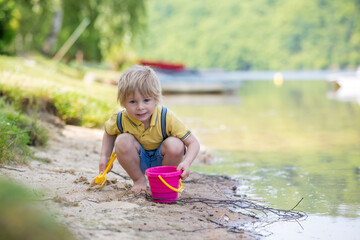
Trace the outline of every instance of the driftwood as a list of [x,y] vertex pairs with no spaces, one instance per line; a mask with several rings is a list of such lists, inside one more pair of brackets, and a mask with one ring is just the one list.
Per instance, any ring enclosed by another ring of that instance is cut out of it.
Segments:
[[[226,216],[224,213],[217,221],[206,217],[206,220],[216,225],[214,228],[188,229],[187,230],[181,229],[160,229],[142,230],[145,231],[182,231],[193,232],[206,230],[220,228],[225,228],[228,232],[237,233],[243,233],[246,231],[248,235],[252,235],[253,237],[260,236],[266,236],[263,234],[259,234],[257,230],[259,230],[263,232],[265,227],[279,221],[296,221],[301,226],[298,220],[304,220],[307,218],[307,214],[302,211],[296,211],[295,208],[303,201],[302,197],[290,210],[286,210],[269,207],[258,203],[255,201],[242,198],[230,199],[220,199],[198,198],[189,197],[185,198],[177,199],[174,204],[189,205],[201,204],[214,209],[225,208],[235,213],[247,216],[256,220],[258,224],[257,226],[253,225],[252,230],[241,224],[228,224],[223,220]],[[150,194],[146,194],[146,199],[150,201],[154,200]],[[204,221],[204,219],[199,219],[199,221]],[[269,231],[268,236],[272,234]],[[160,200],[166,200],[165,198]]]
[[[196,198],[188,197],[190,198],[177,199],[175,203],[182,204],[188,204],[201,203],[206,205],[210,207],[226,207],[233,212],[237,212],[252,218],[260,219],[259,213],[266,216],[269,216],[269,212],[279,217],[279,220],[296,220],[301,219],[308,216],[305,212],[301,211],[295,211],[294,209],[302,202],[303,198],[300,199],[296,205],[292,208],[288,210],[279,209],[265,206],[262,205],[253,201],[241,198],[237,199],[218,199],[200,198]],[[149,201],[157,198],[152,198],[151,195],[147,194],[146,197]],[[163,200],[169,200],[173,201],[173,199],[160,199]],[[245,213],[244,210],[248,212],[249,213]]]

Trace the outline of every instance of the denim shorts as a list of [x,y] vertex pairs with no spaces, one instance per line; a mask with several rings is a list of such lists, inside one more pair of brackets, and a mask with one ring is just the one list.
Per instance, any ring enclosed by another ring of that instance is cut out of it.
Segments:
[[[155,150],[146,150],[140,145],[140,151],[139,155],[140,159],[140,168],[143,173],[145,173],[145,170],[152,167],[162,166],[163,157],[164,157],[161,152],[161,149],[163,142],[162,142],[159,147]],[[184,147],[184,156],[186,153],[186,147]]]
[[139,155],[140,159],[140,168],[144,174],[145,172],[145,170],[152,167],[162,166],[162,164],[163,156],[161,152],[162,142],[159,147],[155,150],[145,150],[140,144],[140,151]]

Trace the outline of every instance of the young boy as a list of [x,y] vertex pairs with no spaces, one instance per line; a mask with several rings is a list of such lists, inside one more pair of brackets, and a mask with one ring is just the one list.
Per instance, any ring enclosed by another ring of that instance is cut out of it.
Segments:
[[114,113],[109,120],[105,122],[105,131],[103,137],[99,167],[99,173],[103,172],[109,160],[114,147],[119,162],[132,179],[134,183],[132,190],[138,192],[146,189],[146,180],[144,173],[147,168],[158,166],[177,166],[177,170],[184,170],[180,178],[185,179],[189,176],[191,164],[197,155],[200,147],[197,139],[173,113],[160,105],[161,97],[161,88],[159,80],[156,74],[150,67],[136,65],[124,71],[118,83],[118,98],[117,98],[124,110]]

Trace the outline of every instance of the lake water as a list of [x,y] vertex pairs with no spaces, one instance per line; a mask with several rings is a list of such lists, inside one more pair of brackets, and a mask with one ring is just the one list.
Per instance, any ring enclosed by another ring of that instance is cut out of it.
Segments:
[[193,165],[192,170],[212,174],[226,174],[238,178],[243,184],[237,193],[262,201],[275,208],[291,209],[301,198],[305,198],[296,209],[304,211],[309,215],[306,220],[298,222],[277,222],[262,228],[261,233],[269,239],[360,239],[360,104],[353,102],[342,102],[328,98],[333,90],[331,83],[323,81],[285,81],[282,86],[275,86],[272,81],[249,81],[243,83],[238,93],[230,96],[165,96],[165,104],[182,118],[216,159],[211,165]]

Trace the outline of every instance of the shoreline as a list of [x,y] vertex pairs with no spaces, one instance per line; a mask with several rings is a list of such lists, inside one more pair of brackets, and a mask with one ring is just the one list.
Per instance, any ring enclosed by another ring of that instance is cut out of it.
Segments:
[[66,225],[74,235],[76,239],[94,239],[105,240],[118,238],[131,239],[161,239],[170,234],[172,239],[221,239],[258,239],[264,237],[255,231],[256,227],[251,230],[251,226],[259,222],[258,218],[249,214],[237,213],[229,209],[232,203],[240,204],[252,203],[245,198],[236,198],[233,193],[238,184],[236,180],[225,176],[213,176],[192,172],[189,177],[183,182],[185,189],[175,204],[156,203],[151,200],[150,193],[141,193],[135,194],[130,190],[132,182],[120,165],[115,163],[112,172],[107,174],[108,184],[99,192],[96,187],[89,188],[89,184],[97,174],[99,153],[103,130],[66,126],[50,138],[48,147],[33,147],[35,159],[26,166],[6,167],[0,168],[1,175],[14,180],[37,192],[41,193],[40,201],[45,209],[58,215],[58,220]]

